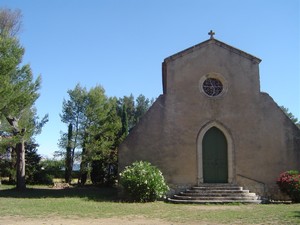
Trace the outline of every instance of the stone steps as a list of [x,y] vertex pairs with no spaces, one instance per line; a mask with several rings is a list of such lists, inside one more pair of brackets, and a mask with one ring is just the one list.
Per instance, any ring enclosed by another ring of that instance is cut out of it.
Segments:
[[190,197],[192,196],[179,195],[175,195],[172,197],[176,199],[189,200],[257,200],[257,197],[255,196],[196,196]]
[[167,200],[172,203],[176,203],[193,204],[220,204],[233,203],[237,203],[254,204],[260,204],[261,202],[261,200],[183,200],[173,199],[171,198]]
[[[209,195],[212,196],[218,197],[231,196],[247,197],[252,196],[250,197],[255,197],[256,195],[255,193],[251,193],[247,192],[243,193],[227,192],[219,192],[215,193],[213,192],[209,192]],[[178,194],[181,196],[191,196],[189,197],[198,196],[206,196],[208,195],[206,191],[206,193],[201,192],[203,193],[198,192],[200,193],[181,192]]]
[[200,204],[211,203],[237,203],[235,202],[244,203],[253,203],[258,204],[262,202],[260,201],[255,193],[250,193],[249,190],[243,190],[243,188],[239,186],[230,184],[202,184],[201,186],[197,186],[175,195],[167,200],[170,202],[177,203],[196,203]]

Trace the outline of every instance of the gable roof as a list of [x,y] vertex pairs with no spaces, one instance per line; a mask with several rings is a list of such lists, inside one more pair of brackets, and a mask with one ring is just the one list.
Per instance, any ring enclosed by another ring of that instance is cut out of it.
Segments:
[[251,61],[255,64],[259,64],[262,60],[258,58],[241,50],[227,44],[216,39],[211,37],[211,38],[205,41],[191,47],[179,52],[172,55],[164,59],[164,61],[162,64],[162,77],[163,93],[166,94],[166,86],[167,68],[167,63],[171,62],[179,58],[189,54],[201,48],[205,47],[209,45],[216,45],[229,51],[247,59]]
[[231,46],[214,38],[210,38],[210,39],[186,49],[177,53],[166,58],[165,58],[164,62],[168,63],[169,62],[195,51],[196,50],[209,45],[214,44],[218,46],[228,50],[229,51],[239,55],[243,57],[252,61],[253,61],[253,63],[259,64],[261,61],[262,60],[241,50]]

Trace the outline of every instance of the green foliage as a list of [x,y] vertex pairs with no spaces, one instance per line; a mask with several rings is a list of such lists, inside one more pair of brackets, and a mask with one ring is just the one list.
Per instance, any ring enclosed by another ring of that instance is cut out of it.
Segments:
[[0,162],[0,177],[9,177],[10,179],[9,183],[14,183],[14,180],[16,172],[14,167],[12,167],[12,163],[11,160],[6,159],[1,157]]
[[128,118],[127,113],[126,106],[127,105],[123,104],[122,113],[121,121],[122,123],[121,136],[122,136],[126,137],[128,134],[129,129],[128,128]]
[[[110,164],[117,165],[117,158],[113,156],[119,142],[118,137],[121,127],[121,121],[117,114],[116,105],[116,98],[108,98],[105,94],[104,90],[101,86],[97,86],[89,90],[87,98],[88,102],[85,113],[87,119],[84,125],[85,130],[84,137],[84,148],[82,159],[85,164],[82,165],[92,164],[91,180],[95,183],[111,184],[111,180],[117,175],[116,171],[114,174],[110,173],[108,168]],[[96,160],[101,166],[97,172],[95,172],[94,163]],[[92,178],[94,173],[101,174],[101,179],[95,179]],[[83,167],[80,169],[84,172],[87,169]]]
[[85,119],[84,110],[86,106],[87,102],[87,92],[86,88],[81,87],[81,84],[77,84],[73,90],[68,90],[69,99],[67,100],[63,99],[63,106],[62,113],[60,116],[63,123],[70,124],[70,123],[76,128],[76,132],[78,132],[79,127],[80,129],[80,125]]
[[296,126],[298,126],[299,129],[300,127],[300,122],[290,111],[289,113],[289,109],[283,106],[280,107],[282,110],[290,119]]
[[41,161],[40,164],[42,169],[45,173],[50,175],[55,178],[63,178],[64,176],[63,170],[65,163],[64,165],[64,160],[58,160],[54,158],[55,159],[46,159]]
[[111,153],[110,157],[107,157],[100,160],[93,160],[91,166],[92,167],[91,172],[91,180],[93,184],[103,184],[108,186],[112,186],[116,183],[117,179],[117,164],[116,155],[114,159],[114,151],[111,151]]
[[18,40],[14,37],[4,36],[0,36],[0,80],[1,82],[0,93],[3,98],[0,104],[0,113],[6,117],[16,117],[22,115],[22,110],[26,108],[31,107],[36,100],[40,96],[37,92],[40,87],[41,78],[39,77],[34,81],[31,69],[28,64],[22,66],[18,65],[22,62],[22,58],[24,53],[24,48],[20,45]]
[[[26,162],[25,166],[26,174],[26,183],[31,184],[50,184],[49,179],[51,175],[48,170],[44,170],[44,165],[41,161],[41,156],[37,153],[38,149],[37,150],[38,145],[32,141],[25,143],[25,154]],[[10,148],[7,154],[1,155],[0,166],[0,176],[5,177],[9,177],[8,183],[15,184],[16,180],[16,168],[15,149]]]
[[105,165],[103,165],[103,161],[101,160],[96,160],[92,161],[91,180],[94,185],[95,184],[99,184],[104,183],[105,173]]
[[[63,105],[63,112],[61,116],[62,122],[72,124],[72,136],[64,134],[63,135],[60,142],[62,147],[67,150],[68,154],[64,154],[67,158],[67,164],[70,165],[74,163],[75,149],[81,149],[81,166],[80,170],[81,176],[80,178],[81,184],[84,184],[87,178],[90,169],[89,166],[95,160],[100,160],[102,165],[109,164],[113,161],[113,164],[117,164],[116,157],[110,157],[116,149],[119,142],[119,135],[121,127],[121,120],[117,113],[117,98],[108,98],[105,94],[104,88],[99,85],[88,90],[82,87],[78,84],[73,90],[69,90],[69,100],[64,100]],[[106,177],[110,175],[105,167],[100,173],[105,173],[105,179],[100,179],[104,182],[106,182],[111,179]]]
[[44,184],[48,185],[53,184],[53,179],[55,177],[51,174],[49,170],[44,170],[46,169],[42,166],[46,164],[41,163],[41,156],[37,153],[38,149],[37,150],[38,145],[32,142],[25,144],[26,156],[26,182],[29,184]]
[[169,189],[160,170],[148,162],[140,161],[138,162],[134,162],[131,166],[127,166],[121,174],[120,172],[120,182],[124,189],[130,196],[134,201],[145,202],[154,201],[159,198],[163,197]]
[[0,123],[4,120],[6,124],[0,127],[1,131],[6,133],[9,138],[9,145],[1,149],[7,149],[9,146],[15,148],[17,160],[17,189],[25,189],[25,176],[23,168],[25,168],[25,161],[23,160],[25,153],[24,143],[32,138],[35,132],[38,133],[43,125],[48,121],[47,116],[43,119],[41,123],[36,124],[36,116],[34,106],[35,102],[39,96],[38,90],[39,90],[41,82],[41,78],[39,75],[36,80],[34,78],[29,64],[21,64],[25,49],[21,46],[17,37],[15,36],[21,27],[21,15],[20,11],[13,11],[6,9],[0,9],[0,85],[0,94],[1,98],[0,107]]
[[125,106],[128,126],[128,130],[130,131],[139,121],[141,117],[145,114],[152,104],[154,100],[150,100],[143,95],[141,93],[135,100],[133,95],[132,94],[129,96],[124,96],[123,98],[119,98],[118,103],[118,115],[122,118],[124,115],[124,108]]
[[88,95],[89,103],[86,108],[86,113],[87,121],[85,125],[85,131],[88,135],[88,137],[85,144],[87,149],[89,149],[90,153],[90,158],[97,159],[100,152],[110,152],[107,150],[114,150],[116,147],[117,140],[121,127],[121,121],[117,114],[116,105],[116,98],[109,98],[106,96],[103,87],[97,86],[90,90]]
[[300,175],[299,171],[293,170],[289,170],[291,171],[287,171],[281,174],[280,175],[276,182],[282,192],[287,194],[292,200],[294,202],[300,203]]
[[38,153],[37,155],[37,149],[38,145],[34,143],[30,142],[32,143],[25,143],[25,149],[26,165],[25,170],[26,168],[26,182],[30,184],[34,184],[36,183],[35,179],[35,175],[41,171],[41,167],[40,163],[41,157]]
[[90,172],[93,183],[107,184],[112,185],[117,177],[117,150],[120,143],[125,139],[128,134],[130,129],[137,123],[139,119],[149,108],[150,101],[140,94],[135,103],[133,95],[125,96],[119,100],[115,97],[107,97],[104,88],[98,85],[88,90],[78,84],[74,89],[68,91],[69,98],[63,101],[61,120],[65,123],[72,127],[72,132],[63,133],[60,140],[60,146],[63,150],[61,155],[65,157],[66,161],[66,170],[70,170],[73,164],[76,151],[81,153],[80,176],[79,180],[81,184],[85,183]]
[[118,102],[118,111],[119,117],[123,118],[122,117],[123,111],[123,105],[126,109],[126,111],[128,123],[128,128],[129,130],[133,128],[135,125],[135,104],[134,97],[132,94],[129,96],[124,96],[124,97],[119,99]]
[[48,185],[52,185],[53,183],[54,176],[48,173],[47,172],[47,171],[42,170],[40,171],[39,172],[34,174],[34,184],[41,184]]
[[142,94],[138,96],[136,100],[135,115],[135,123],[138,123],[141,117],[146,113],[149,108],[151,103],[150,100],[143,95]]
[[82,138],[84,134],[84,125],[86,122],[86,117],[85,112],[87,105],[87,92],[86,88],[81,87],[78,83],[73,90],[68,90],[69,98],[68,100],[63,99],[62,113],[60,116],[62,122],[68,124],[68,133],[66,134],[63,133],[60,142],[60,146],[65,152],[65,167],[65,181],[70,184],[71,178],[72,170],[75,158],[75,150],[81,146],[82,142]]
[[33,148],[31,148],[26,145],[26,183],[30,184],[49,185],[53,184],[53,182],[54,176],[59,177],[54,175],[58,175],[59,175],[59,173],[55,173],[56,171],[52,172],[54,171],[49,170],[49,168],[45,169],[43,166],[44,164],[41,160],[41,156],[37,154],[37,149]]

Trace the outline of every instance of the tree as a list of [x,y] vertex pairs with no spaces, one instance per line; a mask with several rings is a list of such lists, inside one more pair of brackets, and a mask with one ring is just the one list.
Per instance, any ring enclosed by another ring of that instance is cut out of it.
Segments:
[[65,160],[66,158],[66,164],[65,166],[66,170],[66,174],[65,179],[68,184],[71,180],[71,174],[74,162],[75,152],[76,149],[80,148],[82,143],[83,125],[86,120],[85,111],[86,106],[87,102],[87,93],[86,89],[81,87],[78,83],[73,90],[68,91],[69,96],[69,100],[63,100],[63,107],[61,116],[61,121],[69,125],[68,133],[67,135],[63,134],[60,141],[60,146],[65,149],[67,154]]
[[12,37],[16,36],[19,32],[22,26],[22,20],[21,22],[22,15],[20,10],[15,10],[13,11],[9,9],[0,9],[0,36],[8,35]]
[[[39,96],[38,91],[40,87],[41,79],[39,75],[35,81],[30,67],[28,64],[24,65],[20,65],[24,54],[24,48],[20,44],[16,36],[15,37],[21,26],[21,15],[19,11],[13,11],[5,9],[1,9],[0,12],[0,64],[0,94],[2,98],[0,105],[0,115],[1,121],[5,119],[10,128],[7,132],[11,134],[11,143],[14,143],[14,147],[17,155],[17,189],[21,190],[26,188],[25,179],[25,141],[29,139],[32,136],[33,132],[32,122],[34,117],[34,113],[33,105]],[[47,121],[47,118],[43,118],[43,122]]]
[[[18,166],[22,166],[22,167],[27,175],[29,182],[33,180],[33,173],[31,168],[33,168],[34,164],[32,160],[34,156],[31,154],[35,154],[37,146],[38,146],[35,142],[33,137],[41,132],[43,126],[48,120],[48,114],[40,121],[36,114],[36,110],[32,107],[33,108],[23,110],[22,116],[18,122],[18,125],[21,126],[25,130],[21,137],[15,136],[14,131],[8,122],[4,120],[2,124],[1,129],[5,131],[6,138],[1,141],[1,148],[5,150],[7,155],[6,159],[10,168],[10,175],[9,177],[11,182],[15,182],[15,175],[17,175],[17,183],[18,181]],[[24,155],[25,153],[22,163],[25,163],[25,165],[20,164],[20,160],[18,157],[18,148],[20,137],[23,141]],[[26,167],[29,166],[29,168]]]
[[[88,102],[85,113],[87,119],[85,125],[85,132],[84,145],[82,157],[81,172],[87,172],[87,166],[88,164],[92,166],[92,180],[93,180],[97,183],[109,183],[116,177],[117,159],[116,154],[116,150],[118,143],[118,134],[120,133],[121,125],[121,121],[117,114],[117,98],[108,98],[105,94],[104,88],[100,86],[96,86],[95,88],[91,88],[88,94]],[[101,177],[98,179],[93,179],[95,177]],[[98,169],[95,170],[96,166]]]
[[125,105],[128,121],[128,127],[130,131],[135,125],[135,104],[134,97],[132,94],[129,96],[124,96],[123,98],[119,98],[118,103],[118,113],[121,118],[123,113],[122,108],[123,110],[123,105]]
[[[123,104],[122,111],[122,115],[121,120],[122,124],[121,135],[123,137],[126,137],[128,134],[129,129],[128,126],[128,119],[126,106],[127,105]],[[121,138],[123,139],[125,138]]]
[[70,182],[71,170],[73,166],[75,153],[75,149],[81,150],[80,177],[79,182],[84,185],[90,173],[93,183],[111,184],[117,178],[117,152],[118,146],[127,135],[130,129],[137,123],[140,117],[149,109],[150,101],[141,94],[137,100],[137,107],[136,109],[133,95],[123,97],[118,100],[114,97],[111,98],[106,96],[104,88],[98,85],[87,91],[86,89],[77,84],[74,89],[68,91],[69,99],[63,101],[63,108],[61,116],[61,120],[69,125],[68,133],[64,133],[60,140],[60,145],[64,150],[63,154],[66,161],[66,182]]
[[124,108],[125,106],[127,116],[128,124],[128,131],[130,132],[131,129],[138,123],[140,119],[148,110],[152,104],[154,100],[150,100],[143,95],[141,94],[138,96],[136,100],[134,100],[134,96],[132,94],[129,96],[124,96],[123,98],[119,98],[118,103],[118,115],[122,118],[124,115]]
[[26,163],[26,182],[33,184],[36,183],[35,178],[36,174],[40,172],[41,170],[41,164],[40,166],[41,156],[37,153],[38,149],[37,148],[38,146],[39,145],[33,142],[27,142],[29,143],[25,143],[25,147]]
[[150,100],[143,95],[141,94],[137,97],[136,101],[135,114],[135,124],[139,122],[140,118],[147,112],[150,107]]
[[[109,98],[105,95],[105,91],[103,87],[99,86],[92,88],[88,91],[78,84],[74,89],[68,91],[69,100],[63,100],[63,111],[61,117],[62,122],[69,124],[69,130],[67,135],[63,134],[60,141],[60,146],[67,150],[65,155],[66,163],[66,182],[71,182],[71,170],[73,166],[75,153],[75,149],[81,150],[80,183],[84,184],[86,181],[90,170],[90,166],[94,160],[99,160],[107,166],[116,165],[116,154],[112,152],[115,150],[118,143],[118,135],[120,132],[121,124],[120,119],[117,114],[117,98]],[[104,172],[106,177],[107,172]]]

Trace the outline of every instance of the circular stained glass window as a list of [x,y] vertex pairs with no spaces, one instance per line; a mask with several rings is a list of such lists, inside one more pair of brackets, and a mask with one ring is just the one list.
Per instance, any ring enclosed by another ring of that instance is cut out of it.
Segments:
[[209,96],[217,96],[222,93],[223,89],[223,85],[221,81],[215,78],[207,78],[203,83],[202,87],[204,92]]

